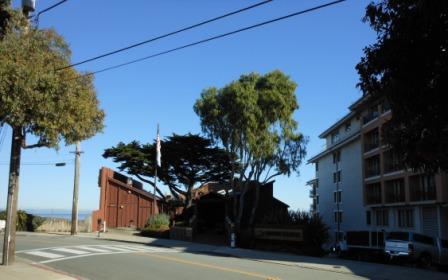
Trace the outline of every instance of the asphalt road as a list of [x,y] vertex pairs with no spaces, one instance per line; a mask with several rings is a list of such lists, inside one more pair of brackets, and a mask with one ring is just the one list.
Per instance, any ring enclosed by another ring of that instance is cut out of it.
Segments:
[[193,280],[208,279],[292,279],[365,279],[357,276],[332,272],[261,262],[226,256],[213,255],[206,252],[186,252],[167,248],[131,243],[76,237],[55,235],[51,236],[30,235],[17,237],[17,257],[47,268],[65,273],[80,279],[105,279],[109,280],[154,279],[189,279]]

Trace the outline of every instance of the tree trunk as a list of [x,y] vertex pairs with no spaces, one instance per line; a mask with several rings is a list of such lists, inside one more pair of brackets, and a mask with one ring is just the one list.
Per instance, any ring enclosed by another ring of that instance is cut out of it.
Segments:
[[21,146],[23,141],[22,128],[20,127],[13,127],[11,150],[10,165],[9,180],[7,202],[7,218],[4,237],[3,254],[3,265],[11,265],[15,260],[15,243],[16,231],[17,209],[19,186],[20,165],[21,151]]
[[256,183],[255,188],[255,196],[254,201],[252,207],[251,213],[249,221],[249,227],[251,228],[253,227],[256,216],[256,213],[259,201],[260,195],[260,187],[261,187],[259,183]]

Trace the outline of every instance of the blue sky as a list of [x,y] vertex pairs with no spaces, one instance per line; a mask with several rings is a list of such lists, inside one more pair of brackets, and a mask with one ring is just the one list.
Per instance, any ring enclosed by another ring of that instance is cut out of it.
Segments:
[[[362,22],[365,7],[370,1],[350,0],[341,4],[204,44],[112,71],[98,74],[95,78],[95,85],[101,106],[106,112],[104,132],[82,143],[80,194],[79,205],[81,209],[97,209],[99,200],[98,173],[101,166],[116,168],[114,162],[102,158],[103,150],[121,141],[128,142],[134,140],[145,142],[152,141],[156,135],[156,124],[160,123],[161,136],[200,132],[199,118],[194,113],[192,107],[202,90],[211,86],[221,87],[245,73],[254,72],[265,73],[279,68],[298,84],[296,93],[300,108],[294,116],[302,133],[309,137],[308,158],[322,150],[324,142],[318,135],[347,112],[347,107],[362,94],[356,87],[358,79],[355,67],[362,55],[362,48],[375,41],[375,35],[368,25]],[[258,2],[237,0],[215,1],[198,0],[156,1],[139,0],[129,1],[108,1],[70,0],[40,17],[40,28],[52,27],[65,37],[73,52],[72,62],[78,61],[187,26]],[[69,209],[71,205],[74,173],[72,147],[62,144],[60,150],[38,149],[23,151],[22,163],[69,162],[64,168],[48,165],[22,165],[19,204],[19,208]],[[169,49],[246,26],[325,3],[323,0],[279,0],[244,13],[98,61],[82,65],[76,69],[93,71],[116,64]],[[275,196],[290,205],[292,209],[309,209],[310,201],[305,183],[314,177],[314,167],[305,163],[300,168],[300,176],[278,177],[275,184]],[[6,203],[11,128],[1,130],[7,135],[0,149],[0,208],[4,208]],[[58,1],[37,0],[37,10],[44,9]],[[19,5],[20,1],[15,0],[14,5]]]

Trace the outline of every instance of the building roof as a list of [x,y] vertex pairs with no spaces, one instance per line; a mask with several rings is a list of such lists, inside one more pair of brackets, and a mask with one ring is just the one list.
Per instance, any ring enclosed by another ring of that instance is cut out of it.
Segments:
[[352,118],[356,115],[356,112],[352,111],[348,113],[327,129],[319,135],[319,138],[324,138],[331,133],[337,128],[339,127],[347,121]]
[[349,106],[350,112],[345,115],[328,128],[319,135],[319,138],[324,138],[332,132],[337,128],[356,115],[356,111],[355,109],[362,104],[367,100],[367,97],[363,95],[351,105]]
[[360,137],[360,133],[357,133],[345,139],[339,143],[335,145],[334,145],[318,154],[308,160],[308,163],[314,163],[319,159],[334,151],[352,142],[358,138]]

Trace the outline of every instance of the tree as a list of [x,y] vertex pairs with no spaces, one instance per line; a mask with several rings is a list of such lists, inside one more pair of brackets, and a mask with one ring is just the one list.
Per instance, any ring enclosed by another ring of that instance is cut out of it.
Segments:
[[240,192],[239,201],[234,198],[233,211],[234,223],[238,232],[243,214],[245,196],[251,184],[256,182],[254,202],[250,217],[249,226],[253,225],[259,198],[259,186],[268,182],[278,175],[289,175],[293,172],[297,172],[306,152],[305,148],[306,140],[304,136],[297,131],[298,124],[293,118],[293,114],[299,107],[295,94],[296,84],[287,76],[278,70],[263,75],[252,73],[243,76],[220,89],[214,87],[204,90],[194,106],[194,110],[200,118],[203,132],[216,142],[221,144],[229,153],[237,155],[241,170],[232,170],[231,178],[233,193]]
[[[158,179],[164,183],[169,189],[171,193],[175,198],[184,200],[186,209],[192,205],[192,193],[193,189],[197,184],[212,181],[221,181],[228,180],[232,164],[232,156],[222,149],[212,146],[211,141],[198,135],[189,134],[185,135],[180,135],[174,134],[165,140],[161,141],[162,153],[161,167],[157,167],[157,173]],[[119,169],[126,172],[155,187],[154,182],[149,178],[154,178],[155,174],[156,160],[156,144],[140,144],[137,140],[128,144],[120,143],[116,146],[105,150],[103,157],[108,158],[112,158],[114,162],[120,163]],[[163,192],[156,186],[156,191],[161,198],[165,199]]]
[[384,129],[384,139],[403,159],[404,164],[414,169],[436,172],[440,169],[448,171],[448,150],[445,145],[448,141],[448,113],[446,99],[448,76],[448,3],[443,0],[435,0],[431,1],[415,0],[404,1],[396,0],[384,0],[377,3],[372,3],[367,7],[364,20],[377,32],[377,41],[364,49],[364,55],[357,67],[360,78],[359,86],[364,94],[376,98],[385,98],[390,104],[393,115],[391,120]]
[[[3,260],[4,265],[14,262],[15,243],[14,239],[15,233],[21,150],[39,147],[46,147],[57,148],[63,139],[67,145],[93,136],[103,128],[104,112],[98,108],[98,103],[91,76],[83,76],[71,67],[62,71],[54,70],[70,64],[70,51],[63,39],[53,30],[39,30],[27,26],[27,21],[20,13],[4,5],[10,1],[2,1],[0,15],[0,125],[8,124],[13,130],[8,195],[8,212],[7,233],[11,232],[11,242],[6,233]],[[28,135],[32,135],[36,142],[30,145],[26,142]]]

